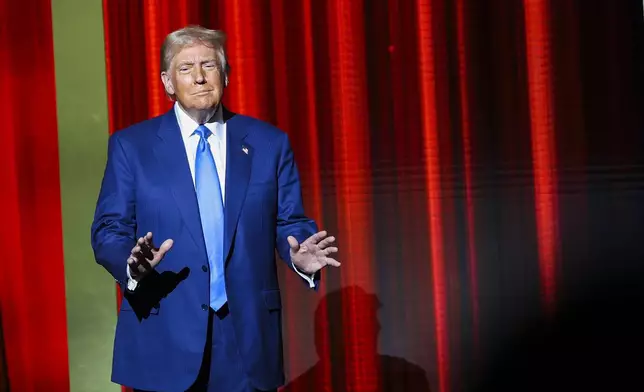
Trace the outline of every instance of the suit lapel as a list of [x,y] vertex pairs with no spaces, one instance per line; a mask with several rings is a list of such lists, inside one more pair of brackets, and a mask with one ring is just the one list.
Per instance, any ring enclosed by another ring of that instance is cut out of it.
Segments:
[[252,148],[243,141],[247,134],[247,130],[240,117],[235,115],[224,108],[224,121],[226,122],[227,142],[227,151],[225,208],[224,260],[227,261],[229,256],[239,217],[245,198],[250,176],[253,153]]
[[205,257],[207,258],[196,194],[188,162],[184,144],[174,110],[173,108],[163,116],[158,135],[161,140],[154,148],[154,152],[163,169],[173,196],[187,228],[197,247],[203,251]]

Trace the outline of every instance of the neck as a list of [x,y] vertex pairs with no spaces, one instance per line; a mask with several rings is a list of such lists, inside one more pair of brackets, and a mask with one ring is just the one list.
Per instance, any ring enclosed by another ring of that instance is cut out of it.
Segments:
[[201,125],[207,122],[214,117],[214,115],[219,107],[219,104],[213,108],[206,109],[202,110],[196,109],[186,109],[179,103],[182,110],[193,120],[197,123]]

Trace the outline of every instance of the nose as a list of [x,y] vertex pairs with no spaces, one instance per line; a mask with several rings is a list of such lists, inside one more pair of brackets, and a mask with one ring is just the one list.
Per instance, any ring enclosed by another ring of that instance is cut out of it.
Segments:
[[195,67],[195,72],[194,79],[196,84],[204,84],[206,80],[205,78],[205,74],[201,67]]

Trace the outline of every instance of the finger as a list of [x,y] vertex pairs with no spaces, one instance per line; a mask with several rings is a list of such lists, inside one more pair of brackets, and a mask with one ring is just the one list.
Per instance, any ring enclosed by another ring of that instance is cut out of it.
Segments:
[[293,252],[297,252],[298,251],[300,246],[297,240],[292,236],[288,236],[287,239],[288,242],[290,247]]
[[159,259],[163,258],[166,253],[172,248],[173,244],[173,240],[171,239],[166,239],[161,245],[159,249],[156,253],[155,258]]
[[154,257],[153,259],[148,262],[150,262],[150,266],[151,268],[155,268],[157,264],[159,264],[164,257],[166,253],[170,250],[173,245],[173,241],[172,239],[168,239],[162,243],[158,251],[155,251]]
[[137,245],[132,249],[132,253],[130,257],[134,259],[135,263],[134,265],[137,273],[144,273],[150,269],[149,261],[153,258],[153,254],[145,242],[145,237],[141,237],[137,242]]
[[305,240],[305,243],[310,244],[316,244],[327,236],[327,231],[324,231],[324,230],[314,234]]
[[143,243],[145,244],[140,245],[141,250],[141,254],[147,259],[150,260],[154,258],[154,254],[153,249],[148,243]]
[[140,249],[139,251],[145,259],[151,260],[154,256],[153,253],[154,247],[151,241],[152,237],[152,233],[148,232],[145,236],[141,237],[137,240],[137,245]]
[[340,267],[341,265],[341,263],[336,260],[332,258],[328,258],[328,256],[325,260],[326,264],[335,267]]
[[137,264],[137,260],[132,256],[131,256],[127,258],[127,263],[130,267],[131,270],[135,270]]
[[339,252],[337,247],[329,247],[323,250],[323,251],[325,255],[329,255],[330,254]]
[[152,232],[147,232],[145,236],[142,238],[144,238],[144,242],[149,245],[151,249],[153,249],[155,248],[153,242],[153,236]]
[[325,238],[317,244],[320,249],[323,249],[327,247],[332,244],[335,240],[335,238],[334,236],[330,236],[326,238]]
[[130,275],[134,278],[136,278],[142,272],[139,268],[139,264],[136,259],[132,256],[129,256],[127,260],[128,267],[130,272]]
[[142,250],[142,246],[144,243],[144,237],[140,237],[137,241],[134,247],[132,248],[131,253],[133,255],[135,255],[141,252]]
[[142,246],[137,244],[131,251],[131,256],[135,261],[137,265],[137,270],[140,265],[144,263],[147,263],[147,259],[143,251]]
[[131,255],[136,256],[140,254],[141,250],[141,246],[137,244],[137,245],[133,247],[131,251]]
[[[151,251],[144,243],[140,244],[137,241],[137,245],[133,248],[131,254],[139,261],[137,262],[142,262],[147,259],[152,259],[153,255]],[[140,240],[138,241],[143,241],[143,236]]]

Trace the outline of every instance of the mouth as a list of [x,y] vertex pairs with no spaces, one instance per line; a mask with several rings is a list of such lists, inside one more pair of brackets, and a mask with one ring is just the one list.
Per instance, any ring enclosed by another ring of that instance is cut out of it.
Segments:
[[200,91],[193,94],[193,95],[198,96],[200,96],[209,95],[212,90],[208,90],[204,91]]

